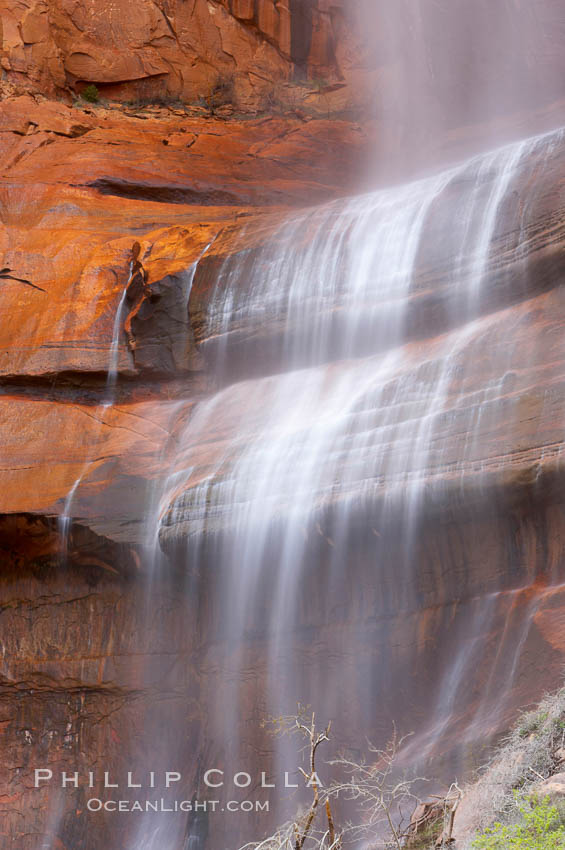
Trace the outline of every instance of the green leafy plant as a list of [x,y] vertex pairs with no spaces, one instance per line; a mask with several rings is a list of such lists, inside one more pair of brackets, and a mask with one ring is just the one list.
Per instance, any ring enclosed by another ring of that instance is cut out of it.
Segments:
[[99,92],[95,84],[90,84],[85,87],[81,93],[81,97],[85,100],[90,103],[97,103],[99,100]]
[[549,798],[540,801],[532,797],[529,803],[517,804],[521,819],[519,823],[510,825],[496,823],[491,827],[486,829],[473,843],[474,850],[565,850],[565,827],[558,809],[551,802]]

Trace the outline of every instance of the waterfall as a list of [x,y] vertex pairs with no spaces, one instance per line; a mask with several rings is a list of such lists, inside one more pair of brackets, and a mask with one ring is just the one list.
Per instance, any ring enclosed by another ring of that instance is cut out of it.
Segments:
[[[257,634],[267,641],[265,679],[253,693],[267,713],[291,712],[297,701],[310,702],[332,717],[347,717],[349,695],[363,703],[362,718],[370,730],[375,709],[365,698],[390,671],[357,656],[359,631],[339,606],[364,611],[363,599],[347,575],[357,535],[373,541],[370,568],[383,619],[394,609],[414,611],[418,604],[411,561],[418,522],[426,503],[459,489],[471,475],[480,483],[489,472],[479,446],[516,357],[512,313],[490,302],[493,292],[485,288],[495,242],[510,264],[521,259],[521,247],[499,228],[501,207],[509,203],[517,176],[542,166],[547,155],[562,138],[561,132],[529,139],[474,158],[437,176],[304,211],[284,222],[268,245],[223,263],[206,320],[214,363],[222,389],[199,405],[179,438],[179,449],[160,501],[160,535],[164,546],[186,543],[186,566],[212,587],[215,636],[201,661],[213,697],[206,709],[210,734],[221,735],[235,762],[244,712],[242,690],[252,667]],[[439,240],[440,265],[444,270],[447,313],[422,358],[412,316],[425,300],[417,269],[431,242],[437,252],[437,215],[450,196],[458,203]],[[429,728],[442,731],[448,726],[465,671],[478,663],[484,650],[479,633],[498,597],[493,593],[482,608],[476,599],[465,635],[466,651],[447,665],[441,702]],[[244,380],[230,378],[229,365],[235,348],[240,359],[253,356],[253,329],[267,327],[273,325],[280,372]],[[472,415],[472,430],[454,458],[442,441],[444,422]],[[401,542],[405,556],[393,588],[386,568],[387,546]],[[479,383],[469,380],[470,367],[490,345],[489,369]],[[311,594],[314,564],[324,569]],[[250,345],[240,332],[249,327]]]
[[63,510],[58,519],[58,530],[60,545],[61,559],[63,563],[66,563],[68,556],[69,535],[72,521],[71,510],[75,494],[81,481],[84,470],[83,470],[70,489],[64,502]]
[[[481,316],[480,297],[500,205],[505,201],[522,162],[528,163],[534,153],[543,158],[562,136],[558,132],[511,145],[432,178],[308,211],[282,225],[281,252],[265,250],[255,261],[256,272],[244,287],[238,274],[239,260],[221,271],[208,318],[211,334],[221,339],[224,360],[230,360],[230,329],[236,318],[254,327],[273,315],[288,328],[282,336],[296,345],[284,355],[285,374],[231,384],[198,407],[183,435],[172,488],[185,493],[165,519],[165,525],[186,521],[188,535],[210,534],[224,521],[246,545],[259,550],[256,527],[289,520],[288,533],[299,514],[308,515],[336,501],[344,502],[379,489],[379,481],[388,478],[405,498],[434,448],[434,421],[444,413],[448,398],[455,409],[459,400],[452,394],[451,380],[466,355],[505,318],[502,312]],[[461,279],[450,280],[467,309],[433,343],[430,358],[420,363],[417,352],[403,345],[408,304],[414,286],[415,263],[435,201],[454,184],[466,186],[457,217],[443,237],[451,255],[451,268]],[[232,422],[221,452],[205,475],[189,461],[219,416]],[[487,401],[512,363],[512,352],[501,346],[499,372],[481,391]],[[369,328],[377,355],[356,356],[361,331]],[[343,312],[346,334],[335,339],[332,333],[335,312]],[[391,458],[391,441],[407,448]],[[294,370],[294,364],[309,362],[320,365]],[[300,235],[311,234],[305,247]]]
[[[127,289],[126,285],[121,296],[114,322],[112,340],[110,351],[110,362],[108,370],[107,383],[107,388],[110,394],[115,386],[117,378],[119,351],[120,336],[123,332],[124,312],[124,306],[126,301]],[[113,403],[109,400],[109,404]]]
[[[123,326],[125,318],[125,308],[128,287],[132,278],[134,264],[132,259],[130,263],[128,279],[123,289],[114,318],[110,348],[110,355],[105,389],[106,397],[100,406],[101,413],[114,404],[116,381],[117,383],[120,337],[123,333]],[[58,516],[58,532],[60,543],[61,558],[63,563],[67,562],[69,538],[72,522],[72,516],[71,512],[75,495],[87,470],[90,459],[87,458],[80,473],[70,489],[64,502],[62,513]]]
[[360,336],[370,333],[369,351],[377,338],[380,347],[393,345],[401,339],[403,313],[423,226],[430,209],[456,173],[447,172],[420,182],[318,207],[292,218],[282,226],[273,241],[281,246],[280,251],[262,252],[245,272],[250,278],[243,284],[241,259],[228,263],[221,271],[207,320],[209,332],[224,341],[220,347],[219,372],[224,367],[231,328],[237,322],[247,328],[260,327],[263,322],[275,319],[283,323],[282,343],[279,358],[286,369],[327,359],[354,356],[361,344]]
[[110,349],[110,357],[106,383],[107,397],[106,406],[111,406],[113,402],[114,391],[117,379],[119,354],[120,338],[123,334],[123,327],[125,319],[125,312],[124,308],[126,304],[127,291],[132,279],[134,265],[133,260],[130,263],[128,279],[124,287],[115,316],[113,325],[112,338]]
[[[158,583],[161,592],[166,585],[172,595],[178,593],[178,588],[160,549],[158,536],[160,520],[167,494],[175,476],[156,482],[149,488],[145,513],[147,521],[143,542],[145,553],[146,576],[142,604],[147,621],[155,617],[154,604],[154,592]],[[137,850],[158,850],[163,847],[172,850],[204,850],[197,819],[191,828],[187,829],[188,816],[183,811],[174,815],[147,813],[135,817],[132,829],[131,848]],[[185,708],[182,704],[180,717],[172,710],[174,718],[171,722],[178,736],[173,749],[160,742],[163,737],[163,713],[159,705],[145,728],[145,734],[150,736],[152,743],[150,747],[152,772],[160,769],[163,774],[175,763],[180,771],[184,766],[183,758],[186,754],[182,730]],[[184,422],[193,403],[181,399],[176,401],[160,402],[168,408],[166,419],[169,424],[170,436],[162,445],[160,455],[160,466],[166,469],[172,455],[176,454],[178,444],[175,432],[175,421]],[[186,296],[185,310],[188,315],[188,301],[199,264],[214,244],[217,234],[203,249],[186,271],[183,282],[183,289]],[[178,678],[182,671],[159,670],[155,675],[174,689],[178,686]],[[159,621],[159,625],[153,627],[153,634],[158,636],[166,646],[169,639],[166,621]],[[146,756],[135,752],[131,757],[141,773],[147,770]],[[193,626],[191,620],[192,610],[188,610],[182,628],[189,632]]]

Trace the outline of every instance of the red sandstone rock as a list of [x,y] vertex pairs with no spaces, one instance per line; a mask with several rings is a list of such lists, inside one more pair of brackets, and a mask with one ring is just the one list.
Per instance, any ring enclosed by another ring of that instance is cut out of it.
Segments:
[[275,83],[292,79],[296,63],[305,72],[309,67],[314,75],[336,78],[340,74],[333,48],[335,39],[332,17],[322,3],[310,13],[290,13],[288,4],[279,0],[212,0],[173,0],[165,5],[144,0],[136,4],[135,14],[127,3],[114,4],[111,11],[89,0],[77,5],[61,0],[48,4],[43,0],[28,0],[16,6],[4,0],[0,5],[0,20],[2,24],[2,67],[8,78],[32,89],[51,94],[80,90],[86,83],[95,83],[106,94],[124,99],[162,97],[179,97],[190,102],[209,97],[217,85],[229,79],[236,104],[244,108],[256,108]]
[[[183,327],[165,320],[168,310],[179,316],[175,299],[184,297],[181,277],[223,227],[252,206],[303,204],[345,192],[354,179],[355,163],[369,144],[367,135],[354,126],[282,119],[231,123],[177,116],[166,110],[125,117],[120,110],[79,110],[48,102],[37,104],[27,95],[5,102],[0,110],[0,151],[3,157],[0,190],[4,203],[0,245],[1,262],[46,291],[41,292],[11,280],[0,282],[0,308],[7,319],[0,324],[0,372],[16,381],[26,376],[53,375],[63,372],[104,372],[108,369],[115,311],[128,276],[129,253],[134,240],[142,242],[143,261],[153,286],[166,279],[167,297],[140,316],[139,335],[150,334],[132,357],[121,339],[118,369],[131,375],[141,371],[171,373],[193,369],[196,364],[186,314]],[[324,133],[327,146],[312,170],[308,159],[318,133]],[[338,158],[351,164],[339,170],[334,166]]]

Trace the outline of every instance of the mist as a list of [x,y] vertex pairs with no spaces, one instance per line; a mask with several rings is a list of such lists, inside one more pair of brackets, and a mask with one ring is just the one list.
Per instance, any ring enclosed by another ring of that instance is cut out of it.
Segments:
[[376,158],[380,167],[402,163],[407,168],[456,158],[562,125],[565,107],[561,88],[565,77],[565,6],[557,0],[472,0],[359,0],[348,9],[363,46],[358,65],[370,70],[367,107],[379,128],[381,140]]

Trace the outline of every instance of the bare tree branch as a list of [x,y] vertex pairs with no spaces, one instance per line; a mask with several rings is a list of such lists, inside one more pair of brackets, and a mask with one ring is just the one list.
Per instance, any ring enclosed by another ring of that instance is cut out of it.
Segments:
[[[402,850],[407,838],[414,833],[414,824],[404,822],[402,810],[408,802],[413,810],[420,800],[413,792],[414,783],[425,780],[421,778],[403,778],[399,776],[396,758],[405,738],[399,738],[395,728],[392,737],[384,749],[368,744],[369,760],[356,761],[344,755],[328,763],[340,768],[345,775],[344,779],[325,788],[321,785],[317,770],[317,756],[321,745],[330,740],[331,723],[319,731],[314,711],[309,715],[300,706],[298,716],[280,717],[269,722],[275,734],[298,734],[305,742],[305,749],[308,754],[308,769],[298,768],[308,788],[312,790],[312,800],[306,811],[262,841],[245,845],[241,850],[342,850],[346,836],[354,840],[362,838],[370,842],[370,846]],[[340,830],[336,829],[331,801],[339,798],[353,802],[358,813],[357,823],[346,823]],[[324,811],[327,828],[317,826]]]

